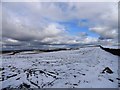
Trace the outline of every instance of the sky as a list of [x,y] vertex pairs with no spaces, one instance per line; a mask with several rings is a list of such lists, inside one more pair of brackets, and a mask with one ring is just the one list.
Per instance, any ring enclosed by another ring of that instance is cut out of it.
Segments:
[[118,3],[116,2],[2,2],[2,44],[9,45],[32,45],[53,44],[113,44],[117,43],[118,37]]

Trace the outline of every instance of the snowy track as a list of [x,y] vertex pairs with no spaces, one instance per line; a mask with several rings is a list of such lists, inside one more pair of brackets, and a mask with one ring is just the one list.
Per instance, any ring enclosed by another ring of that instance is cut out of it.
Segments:
[[[2,84],[2,88],[24,88],[22,87],[29,88],[74,88],[72,87],[79,88],[117,88],[118,86],[118,76],[118,57],[106,52],[98,47],[90,47],[88,48],[82,48],[78,50],[64,51],[53,52],[36,54],[24,54],[26,55],[21,54],[13,55],[14,56],[8,55],[3,55],[2,60],[2,67],[0,71],[2,77],[0,77],[0,84]],[[106,72],[102,74],[103,69],[105,69],[105,67],[109,67],[113,72],[113,74],[110,74]]]

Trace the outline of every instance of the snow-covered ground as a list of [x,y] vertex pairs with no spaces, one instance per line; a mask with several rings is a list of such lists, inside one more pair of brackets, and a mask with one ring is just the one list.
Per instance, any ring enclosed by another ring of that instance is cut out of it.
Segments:
[[119,49],[120,47],[120,46],[116,45],[117,46],[113,45],[108,45],[110,46],[106,45],[108,46],[103,45],[102,47],[112,49]]
[[[0,73],[3,77],[0,77],[0,84],[2,84],[2,88],[7,88],[5,87],[13,88],[17,88],[25,84],[29,86],[27,87],[34,88],[117,88],[118,86],[118,80],[115,78],[118,78],[118,56],[113,55],[110,53],[103,50],[98,47],[88,47],[86,48],[82,48],[78,50],[63,51],[34,54],[20,54],[22,53],[15,55],[3,55],[2,58],[2,67],[4,68],[1,68]],[[112,74],[106,73],[108,72],[102,73],[102,71],[107,67],[109,67],[113,72]]]

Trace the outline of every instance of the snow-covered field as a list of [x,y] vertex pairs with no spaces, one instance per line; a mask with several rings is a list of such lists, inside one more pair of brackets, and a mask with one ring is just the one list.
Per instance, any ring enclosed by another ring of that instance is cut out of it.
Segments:
[[[113,55],[103,50],[98,47],[88,47],[86,48],[82,48],[78,50],[61,51],[55,52],[44,53],[36,54],[30,54],[4,55],[2,57],[2,67],[0,71],[2,77],[0,77],[0,84],[2,84],[2,88],[24,88],[22,87],[31,88],[117,88],[118,86],[118,79],[117,81],[118,75],[118,56]],[[101,72],[107,67],[108,67],[114,72],[111,74],[106,72],[104,73]]]
[[108,45],[110,46],[104,46],[104,45],[101,47],[112,49],[119,49],[120,47],[120,46],[116,45],[117,46],[110,45],[112,46]]

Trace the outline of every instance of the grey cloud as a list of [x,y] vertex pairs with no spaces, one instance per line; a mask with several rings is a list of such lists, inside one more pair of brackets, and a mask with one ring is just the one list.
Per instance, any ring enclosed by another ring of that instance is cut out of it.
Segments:
[[42,28],[36,28],[36,26],[33,27],[29,26],[28,26],[25,24],[24,23],[22,20],[24,19],[23,17],[21,21],[21,19],[18,18],[20,17],[17,18],[13,16],[9,16],[11,15],[4,12],[3,13],[3,21],[2,19],[3,28],[2,26],[3,32],[3,37],[11,38],[16,40],[23,41],[32,41],[36,40],[41,41],[46,38],[53,38],[63,34],[64,32],[64,27],[62,27],[62,26],[55,23],[51,23],[47,25],[44,27],[42,25]]
[[40,3],[36,2],[38,3],[7,3],[3,4],[3,12],[2,19],[3,29],[2,27],[3,33],[3,37],[8,38],[4,41],[6,41],[6,43],[10,43],[10,39],[11,41],[17,40],[19,43],[27,43],[25,42],[36,44],[40,44],[45,43],[49,44],[50,43],[54,44],[54,43],[58,44],[65,43],[69,44],[76,43],[86,43],[97,42],[98,39],[96,38],[89,37],[85,34],[87,33],[82,33],[78,36],[73,37],[67,34],[67,32],[64,26],[59,24],[55,22],[60,21],[64,22],[68,20],[79,19],[85,18],[91,21],[87,24],[89,27],[90,31],[92,31],[99,34],[102,37],[109,38],[113,38],[117,37],[116,21],[117,19],[115,14],[116,12],[116,8],[112,7],[115,5],[112,3],[74,3],[48,3]]
[[112,29],[108,27],[104,27],[100,26],[102,27],[97,27],[89,28],[91,32],[92,31],[95,32],[99,34],[100,34],[101,37],[106,38],[115,38],[119,35],[118,34],[116,29]]

